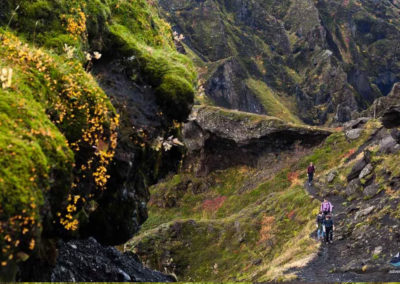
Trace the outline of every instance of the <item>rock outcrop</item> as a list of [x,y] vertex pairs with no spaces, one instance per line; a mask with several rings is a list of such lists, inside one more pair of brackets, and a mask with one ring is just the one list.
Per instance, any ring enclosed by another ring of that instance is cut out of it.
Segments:
[[189,152],[188,164],[197,164],[199,171],[209,172],[218,169],[223,169],[235,165],[247,165],[256,166],[259,159],[262,159],[269,155],[279,155],[281,152],[294,151],[296,147],[311,147],[319,144],[328,136],[333,133],[330,130],[298,125],[287,123],[277,118],[235,111],[230,111],[215,107],[200,106],[194,108],[188,123],[186,123],[183,130],[184,140]]
[[[389,111],[390,113],[389,108],[392,108],[398,105],[399,105],[400,97],[400,83],[395,83],[391,91],[387,96],[376,99],[370,108],[366,111],[361,114],[366,115],[370,116],[368,117],[378,118],[384,116],[390,116]],[[386,119],[390,119],[389,117]]]
[[66,242],[59,241],[59,253],[55,267],[40,267],[38,264],[30,266],[32,263],[25,264],[26,268],[19,277],[19,281],[24,281],[63,282],[102,282],[106,281],[111,282],[174,282],[177,280],[172,276],[166,275],[146,268],[140,262],[137,256],[131,253],[122,253],[113,247],[104,247],[93,238],[85,240],[78,240]]

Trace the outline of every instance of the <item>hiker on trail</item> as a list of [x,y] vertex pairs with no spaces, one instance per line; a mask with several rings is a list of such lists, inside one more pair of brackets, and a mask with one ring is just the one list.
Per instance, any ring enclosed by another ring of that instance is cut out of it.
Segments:
[[325,216],[325,219],[323,225],[323,230],[325,234],[325,239],[326,243],[333,243],[333,238],[334,224],[332,218],[333,217],[329,214]]
[[324,202],[321,203],[320,211],[322,212],[324,216],[329,215],[327,214],[332,214],[333,206],[325,197]]
[[324,221],[324,214],[323,216],[322,212],[321,210],[317,216],[316,222],[317,230],[317,238],[318,240],[323,239],[324,235],[323,227]]
[[312,162],[311,162],[307,169],[308,178],[308,182],[310,186],[311,184],[312,183],[315,171],[315,168]]

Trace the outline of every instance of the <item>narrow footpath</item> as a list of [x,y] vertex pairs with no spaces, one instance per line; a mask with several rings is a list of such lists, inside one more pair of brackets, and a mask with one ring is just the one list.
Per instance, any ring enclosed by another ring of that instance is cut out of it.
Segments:
[[[311,282],[345,282],[364,281],[368,282],[375,281],[399,281],[399,275],[380,272],[363,273],[347,272],[338,272],[338,267],[342,267],[352,260],[345,256],[345,253],[348,248],[348,241],[345,239],[337,239],[343,226],[342,221],[346,221],[348,214],[347,210],[343,205],[345,199],[337,195],[331,195],[327,197],[334,207],[333,212],[333,221],[334,219],[337,234],[333,233],[334,240],[333,244],[326,244],[323,242],[317,255],[307,266],[300,269],[292,270],[298,276],[300,281]],[[322,202],[320,196],[318,195],[319,189],[313,185],[309,186],[306,182],[305,187],[309,194]],[[316,239],[316,231],[314,231],[310,237]]]

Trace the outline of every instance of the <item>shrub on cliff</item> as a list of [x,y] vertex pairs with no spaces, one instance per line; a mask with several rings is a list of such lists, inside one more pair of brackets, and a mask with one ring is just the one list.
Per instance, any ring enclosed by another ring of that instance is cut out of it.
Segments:
[[40,49],[36,49],[26,44],[10,33],[0,31],[0,67],[10,74],[7,78],[7,84],[3,84],[0,90],[0,166],[0,226],[1,266],[6,268],[20,259],[24,259],[35,250],[43,229],[46,235],[60,234],[60,231],[76,231],[81,213],[87,209],[89,201],[104,189],[108,178],[106,168],[113,156],[116,145],[118,118],[108,99],[89,74],[85,73],[81,65]]
[[[93,50],[99,50],[106,54],[121,53],[132,68],[137,69],[141,74],[146,83],[154,87],[157,91],[158,103],[166,114],[173,119],[184,120],[189,113],[194,95],[194,84],[196,77],[196,72],[190,60],[176,51],[170,25],[160,18],[153,4],[143,0],[134,1],[120,0],[101,1],[97,0],[87,0],[83,1],[73,0],[50,1],[46,0],[24,1],[8,0],[4,5],[6,9],[0,20],[5,24],[9,23],[12,27],[32,41],[48,48],[52,48],[62,54],[65,45],[76,48],[76,55],[83,63],[85,60],[84,51]],[[134,59],[130,62],[127,58]]]

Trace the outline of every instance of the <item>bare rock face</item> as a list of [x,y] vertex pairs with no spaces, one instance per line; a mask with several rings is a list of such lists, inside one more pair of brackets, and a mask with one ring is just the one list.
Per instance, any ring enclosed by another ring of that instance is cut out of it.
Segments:
[[245,83],[246,75],[239,63],[236,59],[230,59],[223,63],[219,66],[210,80],[206,83],[206,91],[209,96],[218,105],[230,109],[236,109],[264,115],[266,113],[262,105]]
[[241,164],[256,166],[258,160],[264,156],[273,155],[277,155],[284,151],[294,150],[297,147],[310,147],[318,144],[332,133],[328,130],[285,123],[284,121],[276,118],[265,116],[252,114],[236,111],[229,111],[214,107],[195,107],[189,121],[184,127],[184,141],[189,151],[189,160],[191,164],[197,164],[200,172],[206,172],[217,169],[221,169],[229,166]]
[[389,119],[390,121],[390,116],[389,109],[394,108],[399,105],[400,97],[400,83],[395,83],[391,91],[387,96],[379,98],[375,100],[371,107],[366,111],[363,113],[369,116],[378,118],[383,116],[384,117],[388,117],[383,119],[385,127],[386,126],[391,126],[385,120]]

